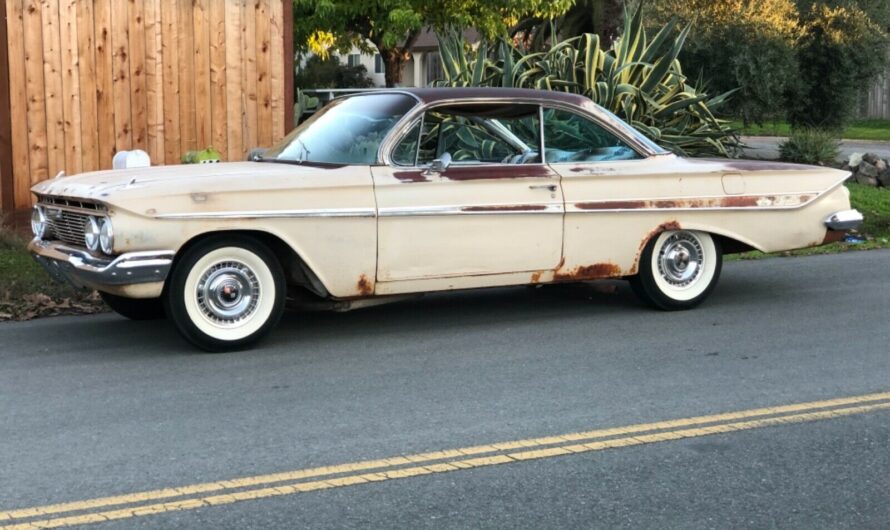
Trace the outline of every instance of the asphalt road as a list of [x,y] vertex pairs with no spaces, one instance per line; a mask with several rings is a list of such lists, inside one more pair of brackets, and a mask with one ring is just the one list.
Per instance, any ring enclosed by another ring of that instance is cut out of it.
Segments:
[[[662,313],[643,308],[623,284],[610,294],[610,284],[506,289],[432,295],[419,300],[343,314],[295,313],[287,315],[279,330],[255,351],[218,355],[195,353],[167,323],[135,323],[111,315],[55,318],[0,325],[0,526],[119,508],[78,506],[68,512],[3,520],[11,510],[411,454],[890,391],[890,251],[871,251],[832,256],[727,263],[719,286],[705,306],[689,313]],[[348,486],[172,511],[96,524],[93,528],[508,527],[887,528],[890,519],[890,396],[879,407],[841,415],[742,427],[723,433],[691,431],[688,437]]]

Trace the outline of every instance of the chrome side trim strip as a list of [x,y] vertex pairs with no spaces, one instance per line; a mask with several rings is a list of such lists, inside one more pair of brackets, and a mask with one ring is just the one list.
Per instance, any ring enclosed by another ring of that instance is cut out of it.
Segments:
[[202,212],[196,212],[165,214],[154,216],[159,219],[245,219],[268,218],[304,218],[327,217],[375,217],[377,212],[372,208],[343,208],[341,209],[283,210],[244,211]]
[[514,204],[506,205],[502,204],[478,206],[436,206],[379,208],[379,217],[424,216],[465,215],[500,215],[561,214],[566,213],[561,203],[552,203],[548,204]]

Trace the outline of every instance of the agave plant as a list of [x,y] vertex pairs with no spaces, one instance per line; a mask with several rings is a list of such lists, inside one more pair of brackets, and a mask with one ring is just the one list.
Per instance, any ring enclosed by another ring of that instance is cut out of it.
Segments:
[[671,21],[649,40],[642,22],[642,5],[631,15],[626,13],[623,34],[606,50],[596,34],[585,34],[556,42],[546,51],[526,52],[503,38],[494,45],[484,41],[474,50],[464,40],[460,32],[450,31],[440,37],[440,52],[445,79],[436,84],[448,86],[486,86],[519,87],[564,91],[583,95],[616,114],[655,142],[676,153],[687,156],[735,156],[740,146],[739,137],[726,120],[715,117],[714,110],[726,103],[734,91],[711,97],[687,79],[677,58],[691,27],[679,28],[675,21]]

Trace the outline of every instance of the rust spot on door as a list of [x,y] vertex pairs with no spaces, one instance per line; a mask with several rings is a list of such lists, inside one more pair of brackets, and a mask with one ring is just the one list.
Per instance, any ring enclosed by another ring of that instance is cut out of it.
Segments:
[[495,205],[491,206],[478,206],[462,207],[460,211],[467,212],[509,212],[538,211],[542,211],[546,209],[546,205]]
[[646,201],[606,201],[604,202],[587,202],[575,203],[575,207],[582,210],[621,210],[640,209],[644,207]]
[[412,183],[429,182],[429,180],[423,175],[421,171],[397,171],[393,173],[394,177],[401,182],[406,183]]
[[532,274],[531,279],[531,283],[539,283],[542,273],[540,272],[536,272]]
[[373,294],[374,289],[373,282],[364,274],[362,274],[359,279],[357,283],[357,290],[361,295],[366,296]]

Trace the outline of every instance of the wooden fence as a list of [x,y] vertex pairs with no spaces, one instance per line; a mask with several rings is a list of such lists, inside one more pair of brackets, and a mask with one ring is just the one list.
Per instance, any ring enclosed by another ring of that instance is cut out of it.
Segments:
[[[177,164],[183,152],[212,145],[230,160],[241,160],[251,147],[271,145],[292,126],[293,74],[292,10],[290,0],[0,0],[0,11],[5,10],[0,67],[0,99],[0,143],[9,150],[10,168],[0,167],[0,203],[5,211],[31,205],[30,186],[63,170],[68,174],[110,167],[114,152],[138,148],[148,151],[154,164]],[[4,121],[9,131],[4,138]]]
[[890,119],[890,70],[876,79],[865,95],[860,112],[860,117],[870,119]]

